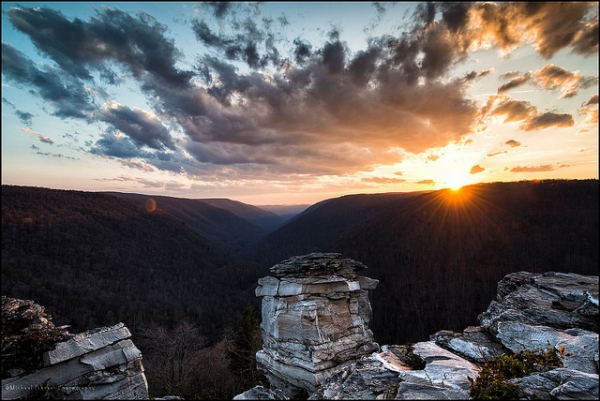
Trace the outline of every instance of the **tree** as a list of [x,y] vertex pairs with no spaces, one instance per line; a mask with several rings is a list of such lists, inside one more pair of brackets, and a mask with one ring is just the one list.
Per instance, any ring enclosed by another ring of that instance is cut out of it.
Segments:
[[229,363],[229,368],[231,372],[238,380],[240,387],[240,391],[244,391],[258,385],[265,385],[267,381],[264,375],[257,369],[256,362],[256,352],[262,348],[262,339],[259,322],[255,314],[255,310],[251,304],[248,303],[239,322],[235,336],[229,343],[226,353]]
[[198,328],[186,321],[182,321],[172,330],[168,330],[163,327],[159,327],[143,330],[143,338],[139,348],[144,348],[144,364],[148,365],[146,370],[154,374],[149,379],[151,390],[161,395],[177,395],[186,398],[194,398],[197,389],[195,384],[196,376],[203,362],[202,350],[207,344],[207,340],[198,333]]

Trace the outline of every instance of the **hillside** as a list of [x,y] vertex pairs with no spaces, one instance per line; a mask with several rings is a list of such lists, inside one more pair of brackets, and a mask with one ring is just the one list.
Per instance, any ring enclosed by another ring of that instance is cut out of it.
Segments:
[[390,207],[405,199],[417,196],[420,192],[410,193],[391,193],[360,195],[350,195],[339,198],[325,200],[311,206],[291,220],[281,228],[269,234],[265,238],[250,255],[260,261],[261,266],[270,266],[288,257],[320,251],[327,247],[343,233],[360,223],[366,221]]
[[433,331],[441,329],[457,330],[476,323],[477,314],[486,308],[493,297],[496,283],[507,273],[525,270],[534,272],[557,271],[597,275],[598,257],[598,180],[572,181],[552,180],[548,181],[482,184],[462,188],[458,193],[446,190],[404,196],[399,194],[359,195],[332,199],[313,206],[284,227],[270,234],[257,251],[261,266],[267,266],[291,256],[311,252],[339,252],[346,256],[361,261],[370,268],[366,275],[381,280],[377,290],[373,292],[374,317],[373,330],[379,343],[399,343],[423,340]]
[[220,339],[225,325],[230,325],[253,295],[246,290],[256,278],[247,278],[247,268],[234,254],[221,248],[170,215],[146,211],[143,207],[129,201],[105,194],[2,185],[2,295],[35,300],[45,305],[58,324],[71,324],[73,332],[123,322],[135,332],[140,326],[171,325],[188,319],[201,327],[205,336],[214,340]]
[[224,209],[251,223],[270,231],[272,231],[280,227],[285,223],[285,219],[271,211],[237,201],[218,198],[220,199],[200,199],[198,200],[212,206]]
[[191,228],[213,242],[236,253],[251,247],[271,231],[271,227],[281,225],[282,221],[275,215],[250,205],[223,199],[203,200],[167,197],[163,196],[152,196],[131,193],[105,192],[106,194],[133,201],[142,206],[150,199],[155,200],[157,212],[168,214],[184,222]]

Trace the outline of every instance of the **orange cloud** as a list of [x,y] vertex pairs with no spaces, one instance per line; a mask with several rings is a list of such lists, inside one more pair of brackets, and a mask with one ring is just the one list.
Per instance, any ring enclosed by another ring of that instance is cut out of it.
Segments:
[[484,171],[485,169],[478,165],[476,165],[472,167],[470,171],[470,174],[476,174]]

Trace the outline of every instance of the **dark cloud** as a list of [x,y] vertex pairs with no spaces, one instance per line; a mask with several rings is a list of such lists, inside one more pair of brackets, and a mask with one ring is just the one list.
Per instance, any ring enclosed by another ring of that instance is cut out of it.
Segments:
[[498,93],[503,93],[507,91],[515,88],[521,86],[529,81],[531,76],[531,73],[526,73],[525,75],[521,76],[515,77],[509,82],[503,85],[498,88]]
[[493,73],[496,71],[492,68],[486,70],[478,72],[477,71],[473,71],[465,75],[462,79],[465,82],[473,81]]
[[598,80],[597,77],[585,77],[578,73],[569,71],[553,64],[548,64],[541,69],[535,72],[534,75],[542,88],[552,90],[559,88],[565,89],[561,97],[566,98],[572,97],[576,95],[580,89],[585,89],[597,84]]
[[231,10],[234,3],[232,2],[205,2],[204,4],[210,8],[212,8],[214,16],[219,19],[221,19]]
[[87,118],[88,112],[94,109],[91,97],[82,83],[63,72],[54,69],[48,66],[42,66],[40,70],[33,62],[22,53],[11,45],[2,43],[2,73],[8,80],[27,87],[33,87],[37,93],[55,109],[54,115],[63,118]]
[[523,121],[519,128],[526,131],[539,130],[552,127],[570,127],[574,125],[574,119],[570,114],[550,112],[539,114],[538,109],[530,104],[528,101],[518,101],[512,100],[506,96],[499,95],[491,97],[490,103],[484,109],[492,116],[505,116],[504,123]]
[[585,106],[589,106],[591,105],[598,104],[599,103],[599,99],[598,94],[594,94],[596,95],[592,95],[589,100],[585,103]]
[[576,34],[572,44],[574,53],[582,55],[587,56],[598,53],[599,22],[595,21],[587,24]]
[[32,118],[35,116],[32,114],[27,112],[23,112],[19,110],[16,110],[15,113],[17,116],[25,125],[30,126],[32,122]]
[[187,86],[193,74],[178,70],[174,65],[181,55],[172,42],[164,37],[167,27],[159,23],[150,15],[141,13],[135,17],[118,9],[104,9],[97,12],[97,16],[91,18],[89,23],[76,18],[70,22],[60,12],[47,8],[17,8],[8,9],[7,14],[14,27],[30,37],[35,46],[59,65],[66,74],[86,80],[91,80],[90,69],[98,70],[112,84],[117,76],[106,63],[112,61],[116,62],[128,69],[136,78],[142,79],[146,73],[168,85]]
[[128,136],[138,147],[147,146],[153,149],[160,150],[165,148],[174,149],[175,146],[169,132],[156,117],[147,112],[137,108],[131,109],[124,105],[119,104],[115,102],[111,102],[102,110],[98,114],[98,119],[108,123]]
[[109,156],[113,157],[129,159],[138,157],[143,158],[150,157],[150,153],[140,150],[135,144],[135,143],[125,136],[120,134],[114,130],[107,130],[102,136],[94,145],[90,150],[92,154]]
[[464,27],[468,23],[469,17],[469,10],[471,6],[471,2],[441,2],[440,6],[442,13],[442,19],[450,31],[451,32],[455,32]]
[[263,27],[259,26],[250,16],[241,21],[235,20],[232,24],[233,32],[221,32],[216,35],[206,22],[207,21],[196,19],[192,20],[192,28],[198,40],[220,52],[229,60],[234,60],[243,61],[250,67],[254,69],[263,68],[270,64],[274,66],[278,66],[280,62],[280,58],[279,51],[276,46],[276,34],[271,30],[272,20],[263,18]]
[[548,128],[553,127],[570,127],[574,125],[574,121],[573,117],[569,114],[561,113],[547,112],[536,116],[528,120],[519,127],[526,131],[539,130]]
[[509,71],[505,73],[500,75],[499,78],[502,79],[507,79],[515,77],[519,75],[519,73],[520,72],[512,70],[514,71]]
[[301,38],[296,38],[293,42],[295,46],[293,53],[295,57],[296,64],[302,64],[305,60],[311,56],[311,51],[312,45],[309,43],[300,39]]
[[506,116],[504,121],[505,123],[525,120],[537,114],[537,108],[533,106],[527,101],[521,101],[511,100],[508,98],[503,98],[495,108],[491,112],[491,116]]

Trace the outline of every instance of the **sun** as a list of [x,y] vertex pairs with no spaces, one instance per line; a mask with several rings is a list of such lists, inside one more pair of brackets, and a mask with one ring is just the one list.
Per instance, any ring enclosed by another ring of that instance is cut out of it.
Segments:
[[466,184],[466,182],[464,178],[458,175],[453,175],[447,179],[447,183],[449,188],[454,191],[456,191],[460,190],[460,188]]

